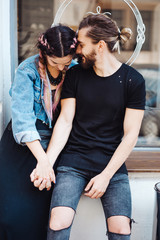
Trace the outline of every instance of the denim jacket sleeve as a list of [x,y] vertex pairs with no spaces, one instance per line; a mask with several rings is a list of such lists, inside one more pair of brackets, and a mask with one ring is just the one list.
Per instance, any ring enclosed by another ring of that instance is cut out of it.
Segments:
[[35,78],[36,80],[36,75],[35,70],[28,66],[23,66],[18,68],[15,77],[14,81],[13,81],[10,93],[12,97],[11,105],[12,111],[12,123],[13,135],[15,139],[15,141],[19,144],[25,145],[25,142],[30,142],[38,139],[41,140],[40,136],[36,128],[35,124],[37,119],[34,111],[34,88],[33,86]]

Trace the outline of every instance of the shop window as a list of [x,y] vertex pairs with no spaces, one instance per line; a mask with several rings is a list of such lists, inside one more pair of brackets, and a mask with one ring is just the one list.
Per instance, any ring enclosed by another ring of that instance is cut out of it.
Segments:
[[[160,171],[160,156],[159,152],[160,146],[160,43],[160,24],[159,20],[160,8],[160,3],[155,1],[154,5],[148,1],[144,0],[140,8],[140,10],[146,29],[145,35],[146,39],[139,56],[136,60],[133,66],[144,76],[146,83],[146,109],[140,133],[136,147],[128,162],[129,169],[144,171],[156,170]],[[26,0],[18,0],[18,49],[19,63],[28,57],[38,52],[37,51],[35,45],[39,34],[49,28],[53,21],[54,16],[63,0]],[[82,0],[73,0],[71,4],[67,8],[61,19],[61,23],[71,26],[77,30],[78,24],[84,15],[89,11],[95,12],[97,5],[101,6],[103,12],[107,11],[111,12],[112,16],[117,22],[119,27],[129,26],[133,30],[134,34],[133,38],[127,47],[122,47],[121,56],[122,56],[120,60],[124,62],[128,60],[135,48],[136,44],[137,25],[135,17],[127,5],[123,2],[123,7],[121,4],[123,0],[116,0],[116,6],[115,4],[115,0],[112,8],[112,0],[94,0],[90,1]],[[140,1],[136,0],[134,1],[137,7]]]
[[29,0],[18,0],[18,57],[19,63],[28,57],[36,53],[37,53],[36,44],[37,39],[40,33],[44,31],[48,28],[49,28],[53,21],[53,0],[33,0],[35,1]]

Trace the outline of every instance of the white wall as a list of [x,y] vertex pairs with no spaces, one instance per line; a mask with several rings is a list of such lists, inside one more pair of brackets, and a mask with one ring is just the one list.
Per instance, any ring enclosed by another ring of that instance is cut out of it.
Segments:
[[[154,189],[155,184],[160,181],[160,173],[131,173],[129,174],[132,196],[133,208],[133,212],[132,216],[137,223],[133,224],[131,240],[155,240],[156,226],[156,193]],[[93,200],[86,197],[82,196],[79,203],[76,215],[74,221],[71,234],[71,240],[107,240],[105,233],[106,232],[105,227],[105,221],[103,212],[100,200]]]
[[16,29],[17,23],[17,9],[16,5],[17,1],[15,0],[0,0],[0,21],[1,25],[0,38],[0,54],[1,52],[0,59],[0,138],[6,125],[10,119],[10,99],[9,92],[8,94],[10,88],[11,82],[14,76],[15,67],[17,66],[17,27]]

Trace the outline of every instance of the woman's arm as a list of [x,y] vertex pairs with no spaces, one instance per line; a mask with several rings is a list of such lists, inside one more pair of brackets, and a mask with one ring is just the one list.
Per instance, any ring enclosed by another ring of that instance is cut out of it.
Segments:
[[[35,114],[34,106],[35,96],[34,81],[37,77],[36,73],[36,69],[32,68],[28,62],[24,61],[18,68],[12,86],[11,90],[12,102],[11,109],[12,107],[12,127],[13,133],[15,140],[18,144],[27,145],[30,150],[37,160],[37,170],[36,174],[35,179],[39,178],[41,179],[46,178],[50,178],[45,185],[49,188],[51,184],[51,181],[54,181],[54,173],[51,165],[46,154],[41,145],[39,140],[41,139],[36,127],[36,122],[37,118]],[[36,181],[34,184],[36,185]]]
[[[51,184],[52,180],[55,184],[55,177],[53,169],[51,164],[50,163],[48,158],[39,141],[40,140],[36,140],[32,142],[26,142],[27,147],[28,147],[37,160],[36,172],[35,169],[31,174],[30,176],[32,183],[34,179],[34,186],[37,187],[39,187],[40,183],[45,179],[45,180],[43,183],[48,190],[51,188]],[[40,187],[39,190],[42,190]]]
[[[47,151],[47,155],[52,166],[53,166],[59,154],[65,145],[71,132],[73,119],[75,114],[76,102],[75,98],[67,98],[69,99],[65,99],[61,100],[61,112],[57,121],[54,128],[53,132]],[[40,188],[41,190],[45,188],[46,187],[44,181],[37,181],[35,176],[35,172],[38,170],[34,169],[31,175],[32,179],[33,182],[34,180],[34,185],[36,182],[36,186]]]
[[25,142],[31,142],[35,140],[41,140],[40,136],[36,128],[35,124],[37,119],[35,114],[34,105],[35,98],[34,81],[37,77],[36,74],[36,70],[31,68],[28,63],[23,62],[18,68],[10,91],[12,99],[11,99],[12,121],[12,127],[13,135],[15,139],[15,141],[19,144],[25,145]]

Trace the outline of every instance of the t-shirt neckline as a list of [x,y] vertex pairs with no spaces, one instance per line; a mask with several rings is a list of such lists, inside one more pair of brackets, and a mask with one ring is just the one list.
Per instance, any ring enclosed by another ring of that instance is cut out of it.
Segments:
[[104,76],[104,77],[97,75],[92,66],[91,70],[92,68],[92,73],[93,73],[95,77],[102,79],[105,79],[113,77],[117,75],[117,73],[118,75],[124,65],[124,63],[122,63],[118,69],[112,74],[108,76]]

